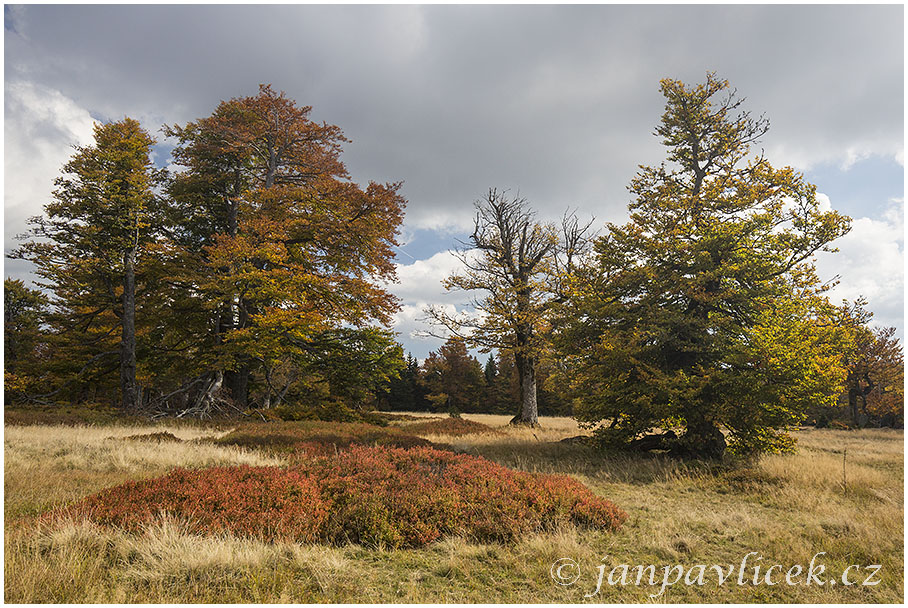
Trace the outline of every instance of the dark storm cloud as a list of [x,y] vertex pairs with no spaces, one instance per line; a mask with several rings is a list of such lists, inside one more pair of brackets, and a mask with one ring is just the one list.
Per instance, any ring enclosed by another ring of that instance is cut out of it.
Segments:
[[138,115],[154,130],[162,122],[181,122],[208,114],[220,99],[255,93],[258,83],[270,82],[301,103],[314,105],[313,117],[340,125],[352,140],[344,156],[356,180],[405,180],[410,224],[428,226],[469,222],[469,203],[491,185],[517,188],[550,216],[571,205],[610,221],[622,218],[627,200],[625,187],[639,163],[659,162],[661,151],[652,131],[661,113],[658,79],[667,76],[698,82],[709,68],[728,78],[774,126],[764,145],[794,163],[843,162],[849,154],[895,154],[901,149],[903,48],[902,6],[718,6],[691,6],[30,6],[7,13],[6,80],[23,79],[53,87],[102,118]]

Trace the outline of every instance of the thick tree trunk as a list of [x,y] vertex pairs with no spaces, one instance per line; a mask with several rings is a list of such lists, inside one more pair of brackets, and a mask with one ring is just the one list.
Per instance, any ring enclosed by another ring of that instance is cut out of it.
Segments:
[[521,406],[520,413],[511,420],[511,424],[529,426],[538,426],[538,410],[535,365],[535,358],[517,354],[514,359],[517,368],[520,387],[520,398]]
[[248,385],[250,370],[247,365],[242,365],[236,370],[229,370],[224,373],[224,382],[230,394],[230,397],[238,407],[244,408],[248,406]]
[[722,459],[727,446],[725,436],[714,422],[694,418],[693,421],[689,419],[685,433],[681,436],[672,452],[676,455],[683,456],[694,456],[700,458]]
[[120,349],[120,367],[122,402],[123,409],[134,411],[139,408],[139,393],[136,380],[136,341],[135,318],[135,264],[136,250],[132,248],[124,252],[124,270],[123,283],[124,289],[122,297],[123,312],[121,320],[122,326],[122,335]]

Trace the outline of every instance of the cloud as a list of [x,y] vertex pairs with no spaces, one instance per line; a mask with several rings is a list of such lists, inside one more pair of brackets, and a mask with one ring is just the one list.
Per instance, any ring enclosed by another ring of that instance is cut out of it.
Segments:
[[[658,163],[665,155],[652,132],[663,110],[658,79],[669,76],[695,82],[710,68],[732,81],[756,114],[765,111],[774,124],[763,145],[774,162],[804,169],[822,162],[850,163],[869,154],[902,157],[903,59],[902,7],[896,6],[241,6],[31,6],[15,13],[15,28],[6,35],[7,75],[51,86],[102,118],[137,117],[153,131],[160,123],[184,122],[210,113],[219,100],[254,93],[259,82],[270,82],[304,104],[312,104],[314,118],[340,125],[351,140],[344,156],[355,180],[405,181],[403,192],[409,199],[407,225],[440,230],[468,226],[472,202],[491,186],[518,189],[551,220],[569,206],[607,222],[623,219],[628,198],[625,188],[640,163]],[[157,44],[165,31],[168,44]]]
[[409,264],[395,264],[399,283],[389,285],[392,291],[404,301],[412,301],[418,299],[424,299],[427,291],[432,290],[438,292],[439,296],[436,300],[454,303],[468,300],[470,296],[462,292],[446,292],[443,286],[443,281],[453,274],[462,270],[463,266],[461,262],[453,251],[448,250],[434,254],[427,259],[415,261]]
[[401,309],[393,318],[393,329],[399,332],[406,348],[414,350],[417,357],[424,357],[430,349],[437,348],[443,341],[439,338],[424,336],[428,332],[443,335],[444,331],[440,328],[434,327],[426,320],[426,309],[432,306],[442,307],[449,314],[472,312],[471,299],[478,293],[459,291],[446,291],[442,282],[448,277],[463,270],[463,264],[452,251],[442,251],[424,260],[417,260],[409,264],[396,264],[399,283],[388,285],[389,290],[401,299]]
[[835,276],[840,276],[840,283],[829,293],[834,302],[842,299],[855,300],[861,295],[868,300],[868,308],[874,312],[874,324],[878,326],[894,326],[903,330],[904,306],[904,204],[902,199],[893,199],[883,217],[879,219],[864,217],[854,219],[849,233],[833,243],[840,250],[836,253],[822,253],[818,255],[817,266],[821,278],[828,280]]
[[[26,81],[12,81],[5,85],[4,156],[4,237],[6,251],[15,246],[15,236],[27,230],[27,218],[41,213],[44,204],[50,202],[54,179],[60,174],[61,167],[68,161],[75,145],[86,145],[92,142],[94,121],[89,112],[59,91],[46,86]],[[21,278],[27,271],[28,265],[22,262],[12,262]]]

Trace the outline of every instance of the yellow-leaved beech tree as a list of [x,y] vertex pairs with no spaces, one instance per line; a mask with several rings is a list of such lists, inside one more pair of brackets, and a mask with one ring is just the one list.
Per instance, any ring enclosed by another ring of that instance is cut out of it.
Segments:
[[849,230],[850,219],[821,207],[814,187],[792,168],[775,169],[762,154],[752,154],[752,146],[768,129],[768,121],[751,117],[727,82],[709,73],[705,82],[692,87],[668,78],[660,83],[667,105],[657,132],[667,149],[667,160],[658,166],[643,166],[631,183],[630,221],[622,226],[609,224],[606,233],[595,242],[592,262],[575,275],[572,296],[562,311],[563,322],[557,340],[575,399],[575,415],[581,422],[599,426],[598,436],[609,445],[721,458],[729,443],[738,453],[782,449],[792,445],[783,428],[801,421],[809,403],[834,401],[844,378],[833,311],[812,268],[812,255]]

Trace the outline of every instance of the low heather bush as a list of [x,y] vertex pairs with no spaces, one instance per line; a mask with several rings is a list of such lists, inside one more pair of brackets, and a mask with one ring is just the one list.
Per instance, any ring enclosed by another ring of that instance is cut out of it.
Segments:
[[153,433],[139,434],[127,436],[123,438],[124,440],[137,441],[173,442],[180,442],[181,440],[170,432],[165,431]]
[[226,467],[191,471],[178,469],[158,479],[131,482],[95,494],[67,508],[65,514],[82,516],[101,524],[137,530],[163,513],[186,521],[196,533],[216,533],[222,531],[261,538],[334,543],[354,542],[395,547],[417,547],[449,535],[464,535],[480,541],[510,541],[523,534],[548,529],[569,523],[615,531],[626,518],[626,513],[569,477],[518,472],[478,457],[421,447],[409,449],[354,446],[333,456],[316,458],[291,467]]
[[284,453],[301,452],[310,455],[328,455],[355,445],[399,447],[433,446],[431,442],[397,428],[383,427],[360,423],[332,423],[316,421],[302,421],[298,422],[266,423],[250,424],[239,428],[216,440],[218,444],[257,448],[264,448],[273,452]]
[[488,434],[501,434],[499,430],[484,424],[462,418],[456,418],[450,417],[445,419],[433,420],[406,425],[404,428],[406,432],[417,434],[434,435],[464,436],[464,435],[485,433]]
[[63,510],[63,514],[83,517],[102,525],[110,525],[136,532],[163,513],[185,520],[193,531],[213,534],[226,531],[245,536],[264,538],[291,538],[306,542],[317,541],[326,517],[326,506],[320,498],[318,487],[307,472],[285,468],[240,466],[190,470],[179,468],[160,478],[129,482],[101,491]]

